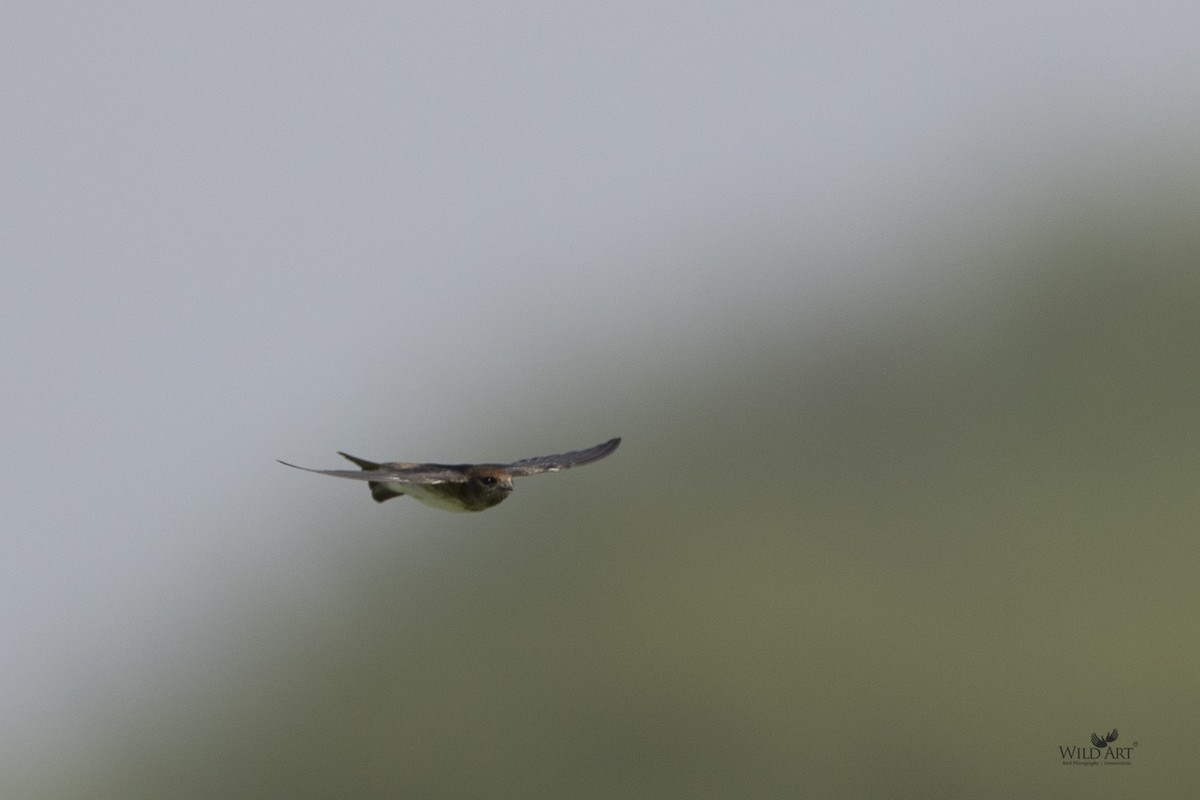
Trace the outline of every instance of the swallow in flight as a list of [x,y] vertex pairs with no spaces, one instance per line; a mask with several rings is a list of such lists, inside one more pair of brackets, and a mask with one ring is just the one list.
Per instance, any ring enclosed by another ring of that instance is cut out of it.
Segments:
[[323,470],[311,469],[280,461],[283,465],[319,474],[367,482],[374,500],[381,503],[394,497],[407,495],[429,506],[450,511],[477,512],[493,507],[506,499],[513,489],[512,478],[562,470],[598,461],[614,452],[622,440],[618,437],[584,450],[524,459],[506,464],[453,464],[392,462],[379,464],[338,451],[340,455],[358,465],[362,470]]

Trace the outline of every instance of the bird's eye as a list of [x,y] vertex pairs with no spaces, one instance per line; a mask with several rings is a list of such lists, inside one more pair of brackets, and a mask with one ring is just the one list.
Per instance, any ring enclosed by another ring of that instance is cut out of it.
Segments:
[[482,484],[486,486],[491,486],[495,484],[498,480],[493,476],[481,476],[479,479]]

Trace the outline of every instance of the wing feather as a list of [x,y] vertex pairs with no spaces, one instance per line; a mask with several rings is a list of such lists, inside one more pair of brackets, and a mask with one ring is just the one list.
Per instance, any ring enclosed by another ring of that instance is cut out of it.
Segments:
[[347,479],[383,483],[433,484],[459,482],[465,481],[466,477],[461,471],[439,465],[434,468],[427,468],[422,465],[409,465],[401,466],[386,464],[379,464],[377,469],[351,470],[323,470],[307,468],[285,462],[278,461],[286,466],[318,474]]
[[615,452],[622,439],[618,437],[587,449],[558,454],[523,459],[507,465],[498,465],[503,469],[507,470],[514,476],[523,476],[549,472],[554,472],[597,461]]

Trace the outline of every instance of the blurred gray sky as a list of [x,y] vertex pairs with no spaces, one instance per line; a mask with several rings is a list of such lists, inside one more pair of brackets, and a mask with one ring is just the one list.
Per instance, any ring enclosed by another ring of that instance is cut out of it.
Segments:
[[[1022,2],[1001,4],[687,3],[190,4],[11,3],[0,15],[0,244],[4,444],[0,552],[0,714],[0,774],[53,748],[86,750],[98,724],[148,690],[195,678],[250,617],[285,608],[322,584],[343,543],[295,535],[297,525],[377,513],[359,489],[277,468],[273,458],[333,467],[336,448],[373,458],[502,460],[585,446],[637,430],[639,379],[711,359],[731,337],[812,317],[867,314],[948,259],[938,243],[1061,206],[1167,186],[1199,160],[1200,13],[1194,3],[1111,4]],[[465,522],[390,503],[386,512],[445,531]],[[413,557],[428,555],[429,539],[414,537]]]

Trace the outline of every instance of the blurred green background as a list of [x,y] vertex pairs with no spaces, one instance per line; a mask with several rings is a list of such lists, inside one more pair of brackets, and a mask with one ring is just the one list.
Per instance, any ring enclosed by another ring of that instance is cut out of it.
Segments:
[[[927,278],[857,314],[829,313],[771,329],[743,325],[599,392],[586,418],[619,421],[625,444],[612,458],[586,469],[524,481],[510,502],[487,514],[459,517],[393,503],[375,509],[355,484],[345,505],[289,524],[311,529],[297,540],[335,542],[322,591],[250,631],[241,647],[214,657],[206,682],[145,715],[112,719],[91,764],[70,764],[68,794],[80,797],[1005,797],[1184,796],[1200,777],[1191,749],[1200,719],[1196,678],[1200,496],[1200,370],[1200,208],[1195,193],[1085,209],[1071,218],[1033,221],[941,242]],[[1116,727],[1132,765],[1064,767],[1058,749]],[[537,420],[522,420],[525,431],[506,434],[504,453],[537,436]]]

